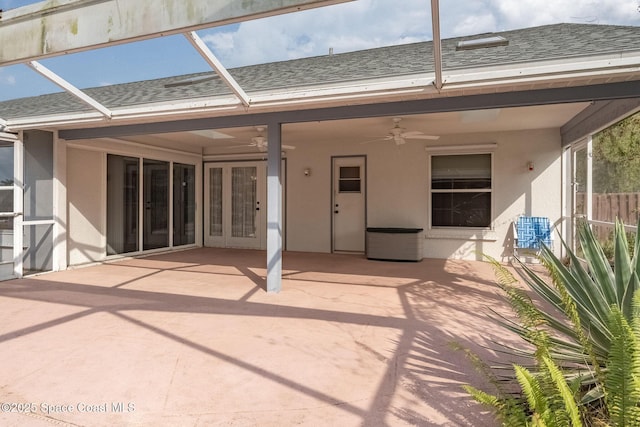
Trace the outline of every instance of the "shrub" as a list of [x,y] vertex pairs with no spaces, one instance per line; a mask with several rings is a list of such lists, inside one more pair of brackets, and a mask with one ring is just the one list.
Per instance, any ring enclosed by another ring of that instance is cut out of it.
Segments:
[[517,318],[515,322],[494,312],[492,316],[499,324],[518,335],[531,346],[519,348],[503,345],[502,351],[513,356],[530,358],[530,366],[508,365],[514,371],[511,380],[519,384],[522,394],[517,397],[505,392],[502,386],[496,387],[497,393],[493,395],[469,386],[464,387],[478,401],[492,406],[505,425],[575,426],[584,424],[597,425],[640,426],[640,274],[639,239],[630,247],[623,225],[617,220],[613,240],[613,265],[609,260],[587,224],[579,224],[578,229],[583,259],[579,259],[563,241],[570,262],[562,263],[547,246],[541,249],[540,259],[548,275],[539,274],[525,264],[517,260],[517,270],[525,284],[540,298],[543,304],[535,304],[508,269],[489,257],[496,272],[497,280]]

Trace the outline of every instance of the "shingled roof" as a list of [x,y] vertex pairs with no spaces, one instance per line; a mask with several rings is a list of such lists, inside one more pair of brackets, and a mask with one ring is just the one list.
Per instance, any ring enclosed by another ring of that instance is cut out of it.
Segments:
[[[443,68],[447,70],[518,64],[530,62],[566,59],[628,52],[640,50],[640,27],[581,24],[556,24],[531,28],[447,39],[442,41]],[[433,72],[433,42],[423,42],[358,51],[234,68],[228,71],[248,94],[262,91],[363,81],[373,79],[413,75]],[[85,93],[110,109],[132,106],[204,98],[230,94],[228,87],[212,72],[208,72],[84,89]],[[62,92],[0,102],[0,117],[8,120],[21,118],[92,111],[89,107],[67,93]],[[502,36],[508,40],[508,45],[470,50],[455,50],[459,41],[482,38],[491,36]],[[192,80],[192,84],[172,84]]]

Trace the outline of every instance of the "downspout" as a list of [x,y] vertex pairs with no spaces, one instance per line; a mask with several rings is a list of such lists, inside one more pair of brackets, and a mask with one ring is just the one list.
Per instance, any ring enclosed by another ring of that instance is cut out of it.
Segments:
[[435,78],[433,83],[436,89],[439,91],[443,88],[442,73],[442,48],[440,32],[439,7],[439,0],[431,0],[432,27],[433,39],[434,70]]

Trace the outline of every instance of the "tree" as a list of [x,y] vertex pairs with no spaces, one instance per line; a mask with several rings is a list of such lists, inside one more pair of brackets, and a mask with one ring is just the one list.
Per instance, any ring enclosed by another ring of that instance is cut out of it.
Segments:
[[640,192],[640,112],[624,119],[612,126],[594,135],[593,142],[593,192],[598,193],[625,193]]

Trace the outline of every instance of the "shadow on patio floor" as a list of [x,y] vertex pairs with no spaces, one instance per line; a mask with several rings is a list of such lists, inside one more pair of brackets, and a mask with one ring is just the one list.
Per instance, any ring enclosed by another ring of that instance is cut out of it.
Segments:
[[0,390],[0,401],[33,404],[31,414],[1,413],[2,425],[21,425],[54,421],[74,425],[306,425],[430,425],[471,426],[494,425],[493,417],[466,396],[460,384],[484,385],[461,353],[451,350],[450,342],[458,342],[485,357],[495,357],[484,347],[500,333],[486,317],[486,307],[498,308],[505,305],[495,289],[491,267],[485,263],[426,259],[418,263],[373,262],[357,256],[296,253],[285,253],[282,292],[276,295],[264,292],[266,258],[263,252],[204,248],[124,261],[0,283],[0,310],[5,318],[0,327],[0,343],[8,357],[0,369],[5,384]]

